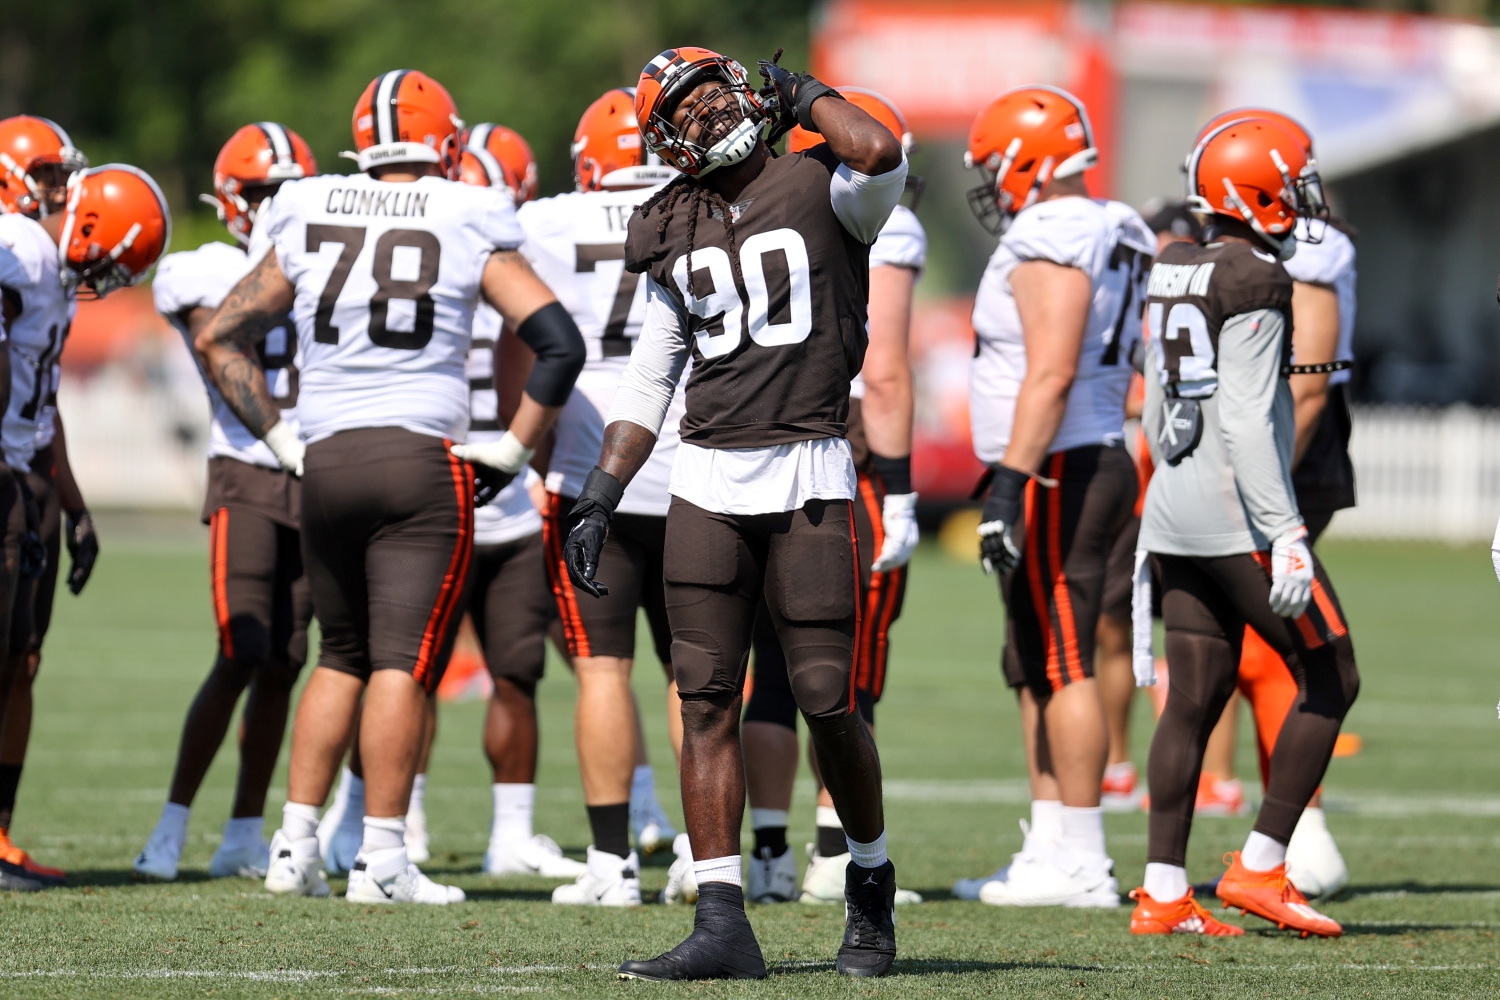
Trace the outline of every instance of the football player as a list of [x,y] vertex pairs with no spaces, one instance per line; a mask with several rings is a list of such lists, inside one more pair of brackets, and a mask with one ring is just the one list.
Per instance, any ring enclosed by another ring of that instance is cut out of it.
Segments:
[[[869,339],[862,370],[852,381],[847,433],[858,475],[859,496],[854,507],[861,576],[861,628],[855,672],[856,700],[862,717],[874,733],[874,707],[883,692],[889,649],[889,631],[900,612],[906,581],[906,564],[919,538],[915,518],[916,493],[911,489],[912,381],[908,345],[913,289],[926,263],[927,234],[912,210],[898,203],[870,250]],[[784,654],[766,612],[760,613],[754,634],[755,682],[745,711],[743,733],[747,782],[755,847],[748,866],[747,895],[754,903],[797,900],[797,860],[786,844],[786,832],[797,764],[796,703],[789,682]],[[842,903],[848,855],[844,832],[828,791],[820,784],[817,801],[816,838],[800,896],[803,902]],[[915,143],[898,109],[879,93],[847,86],[839,94],[889,128],[910,155]],[[799,127],[787,134],[788,152],[802,152],[822,142],[822,138]],[[897,904],[921,902],[920,894],[898,889]],[[921,177],[907,177],[915,206],[921,190]],[[816,776],[816,755],[809,762]]]
[[[741,694],[753,622],[764,595],[787,657],[792,688],[847,835],[846,928],[836,967],[852,976],[883,976],[895,958],[895,869],[886,856],[879,756],[855,705],[853,679],[860,610],[853,516],[858,484],[846,432],[850,380],[860,369],[866,344],[869,252],[903,191],[908,168],[900,142],[884,125],[816,79],[762,61],[767,87],[756,93],[740,64],[705,48],[667,49],[645,66],[634,107],[647,147],[684,173],[632,215],[625,247],[627,270],[646,274],[647,307],[641,335],[609,412],[599,464],[590,472],[573,512],[564,554],[575,586],[591,593],[612,582],[598,565],[609,525],[629,483],[650,458],[690,354],[693,362],[672,479],[662,569],[683,724],[682,791],[698,894],[694,932],[659,958],[622,964],[621,976],[647,979],[760,978],[767,969],[744,909],[739,834],[745,796],[740,731]],[[795,124],[824,136],[824,144],[776,158],[769,148]]]
[[[212,409],[204,522],[210,526],[211,595],[218,631],[217,656],[187,715],[167,803],[148,841],[132,866],[137,877],[158,881],[175,881],[194,797],[225,736],[239,698],[248,689],[240,749],[240,773],[231,815],[210,865],[210,877],[265,877],[270,852],[263,836],[264,799],[283,739],[291,690],[306,659],[311,602],[302,565],[299,534],[300,482],[282,467],[270,449],[243,426],[205,376]],[[226,294],[253,266],[245,250],[263,205],[283,182],[315,175],[318,167],[302,137],[276,122],[257,122],[237,130],[215,158],[212,203],[238,245],[214,242],[166,257],[151,286],[157,310],[178,330],[190,347]],[[297,377],[294,336],[284,323],[270,332],[257,351],[282,419],[295,428]]]
[[[54,484],[33,470],[50,396],[55,390],[55,368],[79,296],[97,298],[141,281],[167,247],[170,237],[170,215],[160,190],[149,176],[133,167],[115,164],[83,170],[65,135],[46,122],[47,132],[63,140],[61,161],[76,169],[68,176],[61,210],[50,186],[27,172],[26,190],[35,194],[30,204],[6,201],[20,210],[0,215],[0,325],[9,349],[0,353],[0,401],[6,401],[0,435],[11,474],[0,478],[0,511],[4,511],[6,570],[0,574],[0,598],[10,610],[0,618],[0,649],[5,656],[0,674],[0,718],[4,718],[0,828],[8,828],[30,729],[30,683],[38,660],[26,655],[35,632],[34,611],[48,556],[34,484],[46,496]],[[63,872],[36,864],[5,837],[0,864],[0,886],[28,891],[63,883]],[[69,475],[64,480],[60,464],[56,482],[60,503],[82,506]],[[80,588],[87,577],[87,560],[75,554],[72,582]],[[10,711],[13,697],[21,710]]]
[[999,576],[1008,622],[1001,668],[1019,700],[1032,792],[1032,818],[1022,851],[978,887],[978,898],[993,905],[1119,906],[1118,890],[1104,842],[1100,787],[1108,750],[1107,728],[1094,672],[1094,650],[1109,553],[1132,513],[1137,475],[1122,439],[1144,266],[1155,252],[1155,239],[1136,212],[1122,203],[1090,198],[1083,175],[1098,159],[1086,110],[1074,95],[1049,87],[1025,87],[1003,94],[978,114],[971,129],[966,162],[984,172],[985,183],[969,194],[980,223],[1002,237],[978,290],[973,319],[979,346],[971,372],[971,417],[976,453],[989,467],[990,490],[979,527],[984,567]]
[[1175,244],[1164,249],[1151,271],[1147,307],[1151,365],[1144,419],[1156,464],[1142,516],[1134,603],[1137,676],[1152,681],[1148,554],[1160,581],[1171,684],[1153,741],[1148,772],[1151,795],[1150,839],[1144,886],[1133,893],[1132,933],[1243,934],[1242,929],[1218,922],[1194,899],[1184,864],[1204,746],[1236,684],[1245,627],[1252,626],[1285,661],[1299,688],[1272,752],[1267,790],[1253,830],[1217,885],[1221,901],[1307,935],[1339,936],[1340,925],[1312,909],[1287,875],[1287,844],[1331,757],[1341,722],[1357,693],[1359,682],[1350,635],[1330,581],[1307,544],[1291,481],[1296,428],[1291,388],[1293,281],[1282,264],[1297,251],[1296,221],[1323,210],[1300,139],[1273,121],[1248,117],[1219,125],[1198,143],[1188,163],[1188,190],[1198,212],[1211,215],[1205,245]]
[[[582,114],[571,146],[577,191],[526,203],[517,214],[527,238],[521,252],[573,316],[585,338],[589,358],[559,418],[548,464],[545,527],[547,572],[578,684],[575,737],[592,840],[586,872],[553,892],[553,903],[628,906],[640,904],[639,859],[630,849],[632,793],[642,746],[631,683],[638,609],[644,609],[658,658],[670,673],[672,656],[662,585],[662,550],[668,504],[667,483],[677,445],[675,421],[621,501],[600,556],[600,576],[610,584],[595,594],[581,594],[569,577],[564,560],[565,514],[575,506],[604,439],[605,418],[631,356],[645,308],[645,287],[638,274],[624,271],[626,227],[631,214],[661,184],[677,175],[644,149],[636,122],[633,90],[618,87],[597,98]],[[653,850],[676,835],[664,818],[651,817],[653,840],[640,842],[641,850]],[[668,717],[676,717],[675,690],[668,687]],[[650,804],[655,802],[654,786],[647,777]]]
[[[374,79],[356,103],[352,122],[360,174],[306,178],[284,184],[254,236],[271,246],[195,340],[211,377],[245,427],[268,444],[283,467],[303,477],[304,557],[322,637],[319,661],[298,705],[283,826],[273,837],[266,889],[276,893],[327,895],[315,829],[358,711],[366,787],[363,844],[345,892],[349,902],[445,904],[463,899],[462,890],[433,883],[408,859],[404,819],[422,747],[427,704],[451,647],[472,553],[474,502],[489,499],[521,471],[553,421],[582,363],[582,341],[572,320],[517,252],[523,237],[505,193],[457,183],[462,122],[445,88],[419,71],[395,70]],[[469,428],[469,390],[464,374],[474,310],[483,296],[539,355],[510,429],[496,442],[457,445]],[[253,351],[275,317],[289,309],[298,334],[300,434],[281,420]]]
[[[1300,369],[1289,378],[1295,408],[1294,488],[1299,509],[1307,526],[1309,547],[1315,544],[1338,510],[1355,505],[1354,472],[1347,448],[1352,426],[1348,397],[1356,300],[1356,252],[1348,225],[1337,218],[1313,219],[1298,217],[1298,251],[1284,266],[1293,280],[1293,356]],[[1279,730],[1298,693],[1296,683],[1285,663],[1253,629],[1248,627],[1241,657],[1239,689],[1251,706],[1256,723],[1258,756],[1263,782],[1268,780],[1268,767]],[[1287,849],[1289,879],[1311,899],[1334,895],[1348,883],[1347,867],[1327,827],[1319,790],[1304,811]],[[1265,109],[1240,109],[1219,115],[1199,135],[1225,122],[1250,115],[1277,123],[1298,139],[1308,158],[1309,194],[1322,207],[1322,189],[1317,177],[1312,138],[1303,126],[1290,117]],[[1218,756],[1232,762],[1234,719],[1227,708],[1224,722],[1231,733],[1222,740],[1217,729],[1204,761],[1208,771],[1218,742],[1225,748]]]

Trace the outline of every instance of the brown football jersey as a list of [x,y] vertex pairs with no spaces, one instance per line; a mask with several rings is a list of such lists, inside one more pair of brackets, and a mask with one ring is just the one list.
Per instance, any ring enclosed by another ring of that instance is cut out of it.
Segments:
[[824,144],[809,150],[772,159],[733,204],[728,228],[716,200],[682,181],[645,215],[639,210],[631,217],[625,250],[626,270],[647,273],[679,303],[691,336],[693,367],[685,389],[686,415],[680,426],[683,441],[714,448],[763,447],[846,434],[850,379],[860,370],[867,345],[868,247],[845,229],[832,208],[829,181],[840,164]]
[[1167,385],[1176,393],[1189,398],[1211,395],[1217,383],[1216,367],[1220,332],[1224,323],[1235,316],[1265,309],[1279,310],[1285,318],[1283,364],[1290,364],[1292,324],[1292,280],[1281,263],[1268,253],[1244,243],[1228,242],[1202,246],[1178,241],[1163,248],[1152,267],[1148,285],[1147,316],[1151,337],[1160,337]]

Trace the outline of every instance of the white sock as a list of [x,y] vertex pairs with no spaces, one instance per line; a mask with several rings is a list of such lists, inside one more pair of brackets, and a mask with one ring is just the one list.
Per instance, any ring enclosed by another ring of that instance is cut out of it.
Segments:
[[413,786],[409,801],[408,813],[425,813],[424,802],[425,785],[427,777],[425,773],[415,775]]
[[816,809],[815,825],[819,827],[842,829],[842,824],[835,807],[818,805]]
[[751,821],[752,829],[762,829],[776,827],[788,827],[789,815],[787,810],[751,808]]
[[536,785],[529,783],[496,783],[491,786],[494,807],[491,841],[529,841],[533,836],[533,820]]
[[1072,851],[1092,856],[1102,856],[1106,854],[1102,807],[1073,807],[1061,806],[1062,843]]
[[866,869],[877,868],[887,862],[886,839],[886,833],[883,831],[874,841],[867,843],[856,842],[846,834],[846,842],[848,846],[852,862]]
[[724,882],[739,886],[743,886],[742,867],[742,855],[734,855],[719,858],[693,862],[695,878],[700,885],[705,882],[713,881]]
[[1160,863],[1147,863],[1143,889],[1157,902],[1169,902],[1181,899],[1188,891],[1189,886],[1185,867]]
[[155,830],[170,834],[176,843],[180,845],[185,844],[191,810],[191,807],[169,802],[164,805]]
[[1048,846],[1061,842],[1063,835],[1062,806],[1060,800],[1033,800],[1031,804],[1031,827],[1028,840],[1034,840],[1038,846]]
[[1322,832],[1327,832],[1326,816],[1323,808],[1309,806],[1304,809],[1296,828],[1299,831],[1306,829]]
[[316,806],[296,803],[288,801],[284,804],[282,830],[287,838],[294,841],[316,836],[320,812]]
[[1268,871],[1285,863],[1287,846],[1257,831],[1251,831],[1241,854],[1241,864],[1250,871]]
[[368,855],[377,852],[405,846],[406,816],[394,817],[365,817],[363,821],[364,835],[360,854]]
[[236,847],[244,845],[258,845],[263,838],[263,816],[232,818],[226,822],[223,831],[222,844],[227,847]]

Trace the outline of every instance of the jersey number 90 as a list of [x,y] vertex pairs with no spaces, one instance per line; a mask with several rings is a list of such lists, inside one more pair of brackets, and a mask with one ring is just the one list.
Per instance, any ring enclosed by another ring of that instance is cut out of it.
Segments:
[[722,356],[737,348],[745,331],[753,342],[766,348],[804,342],[812,330],[809,257],[803,237],[793,229],[783,228],[755,234],[744,241],[738,252],[748,300],[737,290],[729,254],[720,247],[706,247],[693,250],[694,288],[703,294],[707,285],[713,288],[699,299],[688,292],[687,256],[677,258],[672,274],[692,315],[710,321],[695,333],[699,350],[706,359]]
[[[438,280],[441,245],[434,233],[423,230],[392,229],[382,233],[375,246],[372,273],[378,290],[369,300],[368,334],[371,342],[380,347],[402,350],[421,350],[430,342],[434,328],[435,303],[429,291]],[[332,323],[333,311],[365,241],[366,229],[361,227],[308,224],[307,229],[306,252],[315,254],[325,242],[342,244],[342,249],[317,304],[313,339],[318,343],[338,344],[340,332]],[[410,331],[392,331],[387,326],[389,304],[392,299],[413,301],[415,307],[413,327]],[[410,248],[418,252],[420,259],[416,279],[402,280],[393,277],[393,265],[397,248]]]

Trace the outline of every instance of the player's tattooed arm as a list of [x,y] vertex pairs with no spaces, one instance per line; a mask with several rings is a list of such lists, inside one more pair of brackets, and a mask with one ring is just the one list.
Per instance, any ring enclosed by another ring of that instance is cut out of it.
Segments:
[[256,267],[239,282],[194,339],[194,346],[212,380],[236,415],[253,434],[262,438],[281,418],[256,352],[256,346],[273,328],[282,323],[293,302],[296,289],[280,270],[274,250],[265,255]]
[[602,470],[614,477],[622,484],[628,485],[649,458],[657,442],[657,436],[640,424],[625,420],[616,420],[606,427],[599,465]]

